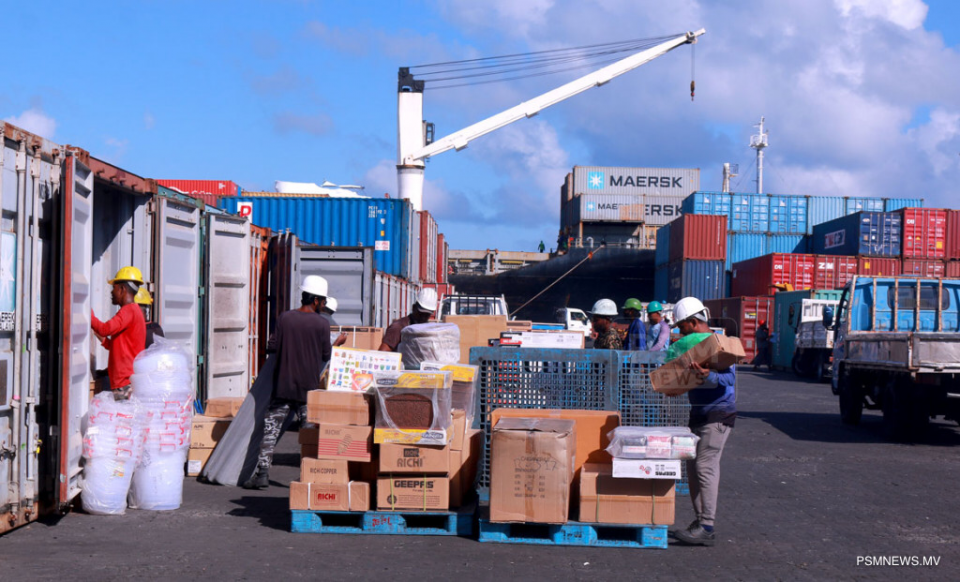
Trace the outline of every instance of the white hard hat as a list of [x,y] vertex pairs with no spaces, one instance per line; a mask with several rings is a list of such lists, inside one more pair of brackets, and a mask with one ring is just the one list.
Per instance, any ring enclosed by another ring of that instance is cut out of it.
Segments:
[[614,317],[618,315],[616,304],[611,299],[599,299],[594,305],[592,309],[589,313],[592,315]]
[[674,322],[671,327],[676,327],[678,323],[692,317],[696,317],[704,322],[708,321],[709,316],[709,312],[700,300],[694,297],[685,297],[678,301],[673,308]]
[[328,292],[328,283],[324,277],[313,275],[308,275],[303,280],[300,289],[302,291],[318,297],[326,297]]
[[437,294],[435,288],[424,288],[418,293],[416,301],[416,307],[421,311],[432,313],[436,311],[438,303]]
[[335,313],[337,310],[338,304],[336,299],[332,297],[327,297],[325,306],[331,313]]

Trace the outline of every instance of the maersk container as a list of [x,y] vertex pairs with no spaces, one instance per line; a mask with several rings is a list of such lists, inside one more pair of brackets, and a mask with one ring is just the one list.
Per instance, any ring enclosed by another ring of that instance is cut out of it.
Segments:
[[573,166],[573,195],[593,194],[636,195],[685,196],[700,189],[700,169],[667,168],[599,167],[595,166]]
[[814,255],[794,253],[773,253],[739,263],[734,263],[731,296],[763,295],[772,294],[778,289],[789,285],[794,290],[811,289],[814,283],[815,261]]
[[811,241],[811,251],[816,254],[880,256],[895,257],[900,255],[901,229],[901,216],[897,213],[869,212],[859,212],[815,226]]
[[938,259],[942,260],[946,257],[947,235],[947,212],[942,209],[903,208],[897,212],[901,215],[902,241],[902,256],[906,258],[929,259]]
[[769,195],[769,233],[778,235],[791,234],[797,234],[802,235],[807,233],[809,202],[809,197],[793,195]]
[[753,194],[733,193],[732,196],[729,226],[731,232],[769,232],[770,197],[765,194]]
[[670,223],[669,261],[688,260],[725,261],[727,252],[727,217],[719,216],[688,214]]
[[728,271],[732,270],[733,264],[739,262],[762,256],[768,253],[767,247],[768,241],[771,237],[769,235],[756,233],[734,233],[732,232],[728,234],[727,248],[726,267]]
[[862,256],[857,258],[858,262],[857,275],[876,277],[884,276],[888,277],[900,275],[902,266],[900,259],[891,257],[887,258],[881,257],[874,257]]
[[926,259],[914,259],[904,258],[901,265],[901,275],[905,277],[917,277],[942,278],[946,276],[946,263],[940,260]]
[[816,255],[816,263],[813,288],[827,290],[839,289],[843,287],[858,273],[858,257],[850,256]]
[[656,267],[654,283],[654,300],[663,302],[667,302],[667,298],[669,294],[669,266],[665,264]]
[[668,278],[667,301],[671,303],[675,303],[684,297],[696,297],[702,301],[712,299],[722,299],[725,295],[725,279],[726,281],[724,262],[720,260],[677,260],[671,262],[668,267]]
[[738,337],[743,345],[746,356],[746,362],[750,362],[756,357],[756,331],[759,326],[760,322],[766,322],[771,332],[777,331],[774,319],[773,297],[767,296],[744,296],[705,301],[705,306],[710,312],[710,326],[724,328],[725,335]]
[[579,203],[579,221],[584,222],[617,222],[640,223],[659,226],[669,223],[681,214],[682,196],[613,194],[583,194],[577,196],[574,201]]
[[886,198],[884,201],[884,211],[889,212],[895,211],[904,208],[909,207],[922,208],[924,205],[924,199],[920,198]]
[[731,209],[732,197],[730,193],[714,192],[695,192],[684,199],[681,206],[684,214],[696,214],[721,215],[730,217],[731,213]]
[[656,233],[655,262],[655,266],[658,267],[665,265],[669,262],[671,227],[672,222],[659,228]]
[[884,199],[867,197],[866,198],[856,197],[845,197],[845,214],[847,215],[859,212],[884,212],[885,208]]
[[809,200],[808,209],[808,220],[806,234],[812,234],[814,226],[839,218],[845,215],[845,205],[844,198],[835,196],[811,196]]
[[269,194],[253,196],[245,192],[239,197],[221,198],[218,205],[229,212],[248,217],[252,223],[269,228],[276,232],[292,231],[304,242],[326,246],[373,247],[377,270],[405,278],[415,277],[420,273],[413,273],[411,256],[412,242],[419,238],[412,230],[413,211],[409,201],[398,199],[371,198],[367,199],[288,196]]

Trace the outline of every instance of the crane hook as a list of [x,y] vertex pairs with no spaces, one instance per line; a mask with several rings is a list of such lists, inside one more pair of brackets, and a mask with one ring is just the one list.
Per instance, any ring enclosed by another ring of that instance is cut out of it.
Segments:
[[694,101],[695,91],[695,81],[691,79],[690,87],[690,91],[691,101]]

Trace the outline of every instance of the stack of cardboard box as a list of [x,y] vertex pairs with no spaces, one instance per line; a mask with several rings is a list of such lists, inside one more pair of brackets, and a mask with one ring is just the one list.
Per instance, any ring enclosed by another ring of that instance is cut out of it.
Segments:
[[235,398],[214,398],[207,401],[204,415],[199,415],[194,417],[191,428],[191,442],[187,460],[187,476],[198,476],[226,431],[243,402],[243,396]]

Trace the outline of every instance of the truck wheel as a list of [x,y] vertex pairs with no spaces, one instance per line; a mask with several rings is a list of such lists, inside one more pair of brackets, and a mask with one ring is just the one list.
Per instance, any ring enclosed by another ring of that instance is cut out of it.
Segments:
[[841,422],[850,425],[859,425],[862,417],[864,395],[859,383],[846,374],[841,374],[838,379],[840,412]]
[[883,413],[884,431],[888,438],[899,441],[912,441],[922,437],[929,424],[929,416],[925,398],[921,387],[912,386],[909,380],[895,378],[888,383],[883,391],[881,407]]
[[796,376],[801,377],[806,376],[802,367],[802,352],[794,352],[791,365],[793,371]]

